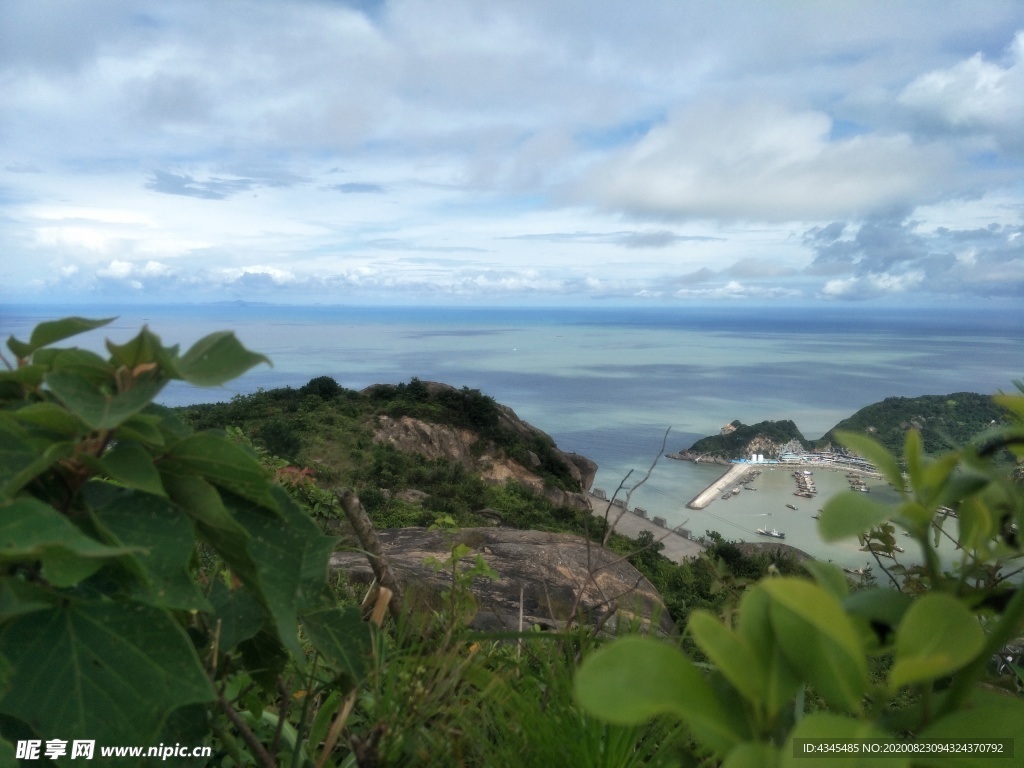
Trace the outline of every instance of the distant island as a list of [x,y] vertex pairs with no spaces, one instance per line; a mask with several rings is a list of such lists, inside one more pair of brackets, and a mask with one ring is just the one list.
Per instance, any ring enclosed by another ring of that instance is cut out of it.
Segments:
[[668,455],[672,458],[695,461],[725,462],[757,455],[776,460],[781,453],[792,452],[833,450],[837,447],[836,432],[847,431],[870,435],[890,451],[900,454],[907,431],[915,428],[920,432],[926,453],[934,454],[966,442],[978,434],[1008,422],[1009,413],[994,402],[991,396],[968,392],[959,392],[946,395],[929,395],[917,397],[891,397],[863,408],[837,424],[816,440],[807,439],[792,420],[764,421],[751,425],[746,425],[737,420],[723,426],[719,433],[699,439],[687,449]]

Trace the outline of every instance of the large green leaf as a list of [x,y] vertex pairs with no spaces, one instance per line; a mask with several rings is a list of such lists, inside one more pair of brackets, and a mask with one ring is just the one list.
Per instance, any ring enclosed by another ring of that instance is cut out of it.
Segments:
[[173,359],[176,354],[177,347],[168,350],[164,348],[158,336],[149,331],[148,327],[144,327],[138,335],[123,345],[119,345],[107,340],[106,345],[114,362],[129,369],[133,369],[138,366],[153,363],[173,369]]
[[93,429],[109,430],[115,428],[130,417],[144,409],[160,391],[164,383],[156,380],[138,383],[132,388],[120,393],[109,393],[95,386],[79,375],[66,371],[51,371],[45,378],[46,385],[56,398]]
[[89,431],[84,422],[56,403],[48,402],[40,402],[25,406],[17,410],[14,414],[18,421],[28,426],[40,428],[61,436],[78,438]]
[[0,653],[10,661],[13,669],[10,688],[0,701],[0,713],[21,721],[43,738],[89,739],[101,744],[153,744],[169,715],[180,706],[214,700],[213,691],[186,633],[165,611],[130,602],[71,602],[16,618],[0,630]]
[[183,379],[199,386],[218,386],[239,376],[257,364],[264,363],[271,364],[270,360],[264,356],[247,350],[231,332],[219,332],[208,335],[196,342],[177,362],[177,373]]
[[326,606],[326,575],[334,540],[323,535],[312,521],[278,488],[278,501],[284,521],[270,517],[264,512],[233,497],[226,500],[236,519],[248,532],[247,549],[256,568],[257,578],[255,583],[247,582],[263,602],[273,618],[280,640],[297,660],[302,658],[297,632],[297,620],[300,615]]
[[129,487],[160,496],[167,496],[160,475],[153,462],[153,456],[140,444],[129,441],[119,441],[113,448],[102,456],[99,463],[101,468],[113,479]]
[[929,593],[917,599],[907,611],[897,629],[894,663],[890,673],[890,686],[893,690],[910,683],[935,679],[953,672],[970,662],[984,646],[985,636],[977,620],[960,601],[949,595],[938,593]]
[[819,533],[825,541],[830,542],[858,535],[869,530],[892,515],[892,510],[889,506],[866,498],[864,494],[849,491],[845,491],[829,499],[822,510],[818,526]]
[[904,479],[896,458],[882,445],[870,437],[857,433],[845,431],[840,431],[835,434],[839,442],[846,447],[862,456],[872,463],[881,472],[883,476],[893,487],[902,493],[904,486]]
[[728,712],[708,683],[694,665],[677,649],[665,643],[642,637],[630,636],[613,642],[586,658],[578,671],[575,683],[575,694],[581,705],[596,717],[615,724],[630,725],[640,724],[658,714],[671,714],[680,717],[698,739],[723,756],[744,739],[744,730],[738,721],[740,715]]
[[781,768],[833,768],[838,765],[847,768],[905,768],[910,765],[910,756],[903,754],[866,754],[862,751],[822,752],[807,748],[808,741],[813,746],[821,744],[827,748],[860,745],[864,739],[881,740],[893,743],[896,739],[869,721],[848,718],[825,712],[807,714],[791,732],[782,751]]
[[753,651],[742,637],[727,627],[716,617],[705,610],[692,611],[688,624],[688,630],[699,646],[725,678],[749,701],[757,705],[765,699],[764,678],[754,672],[757,660]]
[[143,493],[123,491],[111,502],[93,511],[93,517],[99,527],[115,542],[140,550],[129,560],[139,579],[132,595],[137,599],[163,607],[181,610],[209,610],[210,606],[196,587],[189,571],[189,566],[195,550],[195,533],[190,519],[182,510],[163,498]]
[[358,606],[348,606],[344,608],[332,608],[307,614],[302,619],[303,629],[313,645],[336,673],[345,675],[352,681],[360,681],[368,670],[366,661],[371,649],[371,640],[367,623],[362,620]]
[[243,585],[230,591],[220,578],[214,580],[210,593],[209,600],[213,610],[212,619],[213,625],[218,633],[218,647],[221,653],[228,652],[239,643],[252,638],[257,634],[267,621],[267,613],[262,605],[249,588]]
[[58,341],[101,327],[113,321],[114,317],[103,319],[89,319],[78,317],[69,317],[58,320],[41,323],[35,327],[27,344],[10,337],[8,341],[8,346],[14,354],[21,358],[27,357],[36,350]]
[[211,482],[270,510],[277,510],[277,504],[270,492],[269,473],[250,452],[217,434],[206,432],[188,436],[171,445],[162,460],[174,474],[196,474],[204,477]]
[[44,576],[54,585],[60,587],[73,586],[97,571],[105,561],[142,551],[135,547],[121,547],[109,546],[85,534],[58,511],[36,499],[22,498],[0,508],[0,562],[42,561]]
[[774,635],[770,615],[771,600],[767,592],[755,584],[746,590],[741,598],[737,624],[737,631],[756,655],[757,661],[748,673],[761,677],[766,715],[773,719],[781,709],[790,704],[803,682],[797,670],[786,657]]
[[848,711],[859,711],[868,682],[866,661],[860,635],[836,598],[815,584],[795,578],[771,579],[761,585],[771,598],[770,619],[778,642],[789,660],[830,705]]
[[13,414],[0,412],[0,494],[9,498],[13,496],[27,484],[62,459],[71,455],[74,449],[74,441],[53,442],[36,438],[19,422]]
[[938,768],[990,768],[994,766],[1024,766],[1024,748],[1021,744],[1021,737],[1024,732],[1024,700],[983,690],[977,690],[968,705],[931,724],[919,734],[919,741],[937,740],[949,742],[1010,740],[1010,744],[1004,745],[1002,753],[950,754],[921,755],[917,761],[922,765],[929,765]]

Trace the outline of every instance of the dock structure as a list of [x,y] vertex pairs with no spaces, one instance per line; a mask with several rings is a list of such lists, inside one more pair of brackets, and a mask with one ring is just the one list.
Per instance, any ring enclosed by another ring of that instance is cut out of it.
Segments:
[[749,464],[732,464],[722,476],[688,503],[686,507],[697,510],[703,509],[728,488],[736,484],[737,480],[745,473],[751,469]]

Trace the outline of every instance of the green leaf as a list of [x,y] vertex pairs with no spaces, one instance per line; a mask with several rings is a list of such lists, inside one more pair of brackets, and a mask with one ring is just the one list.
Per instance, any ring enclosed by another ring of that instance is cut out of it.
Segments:
[[764,699],[763,679],[751,672],[756,667],[756,659],[752,650],[742,638],[724,625],[718,618],[703,610],[692,611],[688,624],[688,629],[695,641],[725,678],[750,702],[758,704]]
[[218,386],[239,376],[256,365],[262,363],[272,365],[269,359],[264,356],[247,350],[231,332],[219,332],[211,334],[196,342],[177,362],[177,373],[180,378],[200,386]]
[[790,662],[831,706],[849,711],[859,711],[868,680],[865,656],[860,636],[837,600],[830,594],[815,584],[795,578],[771,579],[761,585],[771,598],[770,617],[777,641]]
[[78,438],[90,431],[84,422],[56,403],[46,402],[41,402],[28,405],[17,410],[14,415],[18,421],[26,425],[43,429],[61,436]]
[[228,652],[241,642],[251,639],[257,634],[267,621],[267,613],[252,591],[243,585],[236,589],[229,590],[220,578],[214,580],[209,599],[213,609],[212,621],[214,625],[220,623],[218,646],[221,653]]
[[337,674],[344,674],[354,682],[361,680],[365,675],[367,670],[366,660],[371,650],[371,641],[368,625],[362,619],[358,606],[348,606],[344,608],[334,608],[307,614],[302,617],[302,626],[308,638],[326,661]]
[[638,725],[659,714],[672,714],[680,717],[699,740],[723,756],[745,738],[733,714],[726,710],[698,669],[677,649],[653,639],[631,636],[612,642],[586,658],[578,671],[575,683],[575,696],[585,710],[605,721],[622,725]]
[[118,427],[121,423],[145,408],[161,390],[163,382],[156,381],[142,382],[125,392],[114,394],[108,393],[94,386],[77,374],[64,371],[51,371],[45,378],[46,385],[56,398],[93,429],[106,430]]
[[932,723],[919,734],[918,741],[936,740],[947,741],[1012,740],[1013,759],[1004,751],[1003,755],[985,754],[946,754],[938,753],[932,756],[922,755],[918,757],[919,764],[946,768],[990,768],[995,765],[1020,766],[1022,761],[1020,738],[1024,721],[1024,700],[978,689],[966,706]]
[[810,560],[801,564],[814,578],[818,585],[840,600],[844,599],[849,593],[849,582],[845,573],[839,568],[834,565],[816,560]]
[[193,473],[204,477],[217,485],[270,510],[277,510],[277,504],[270,492],[271,486],[269,472],[245,449],[214,433],[206,432],[187,436],[169,447],[162,462],[175,474],[186,474]]
[[752,742],[745,742],[732,749],[720,768],[774,768],[779,765],[780,757],[780,750],[772,745]]
[[13,336],[8,339],[8,346],[12,352],[20,358],[26,358],[36,350],[54,343],[81,333],[101,327],[111,322],[116,318],[97,319],[95,320],[78,317],[69,317],[58,320],[40,323],[33,331],[28,344],[15,340]]
[[985,636],[977,620],[960,601],[949,595],[933,592],[918,598],[907,611],[897,630],[894,663],[890,673],[889,686],[894,691],[906,684],[936,679],[953,672],[970,662],[984,648]]
[[925,460],[920,432],[915,429],[907,430],[904,441],[904,455],[907,472],[912,489],[919,490],[923,489],[923,476],[925,465]]
[[820,740],[832,744],[858,742],[863,739],[878,739],[892,742],[897,739],[868,721],[853,719],[825,712],[815,712],[804,717],[790,733],[782,750],[781,768],[834,768],[838,765],[848,768],[907,768],[910,764],[910,757],[902,754],[886,754],[816,753],[806,751],[793,742],[802,739]]
[[866,435],[845,431],[840,431],[835,434],[841,444],[870,461],[882,474],[885,479],[901,493],[904,487],[904,479],[898,463],[895,457],[879,443]]
[[248,533],[234,518],[224,505],[222,498],[214,485],[200,477],[189,475],[180,475],[162,470],[161,475],[163,485],[171,499],[178,504],[198,523],[210,528],[238,538],[241,548],[248,537]]
[[49,608],[54,603],[53,594],[45,591],[35,585],[16,577],[0,577],[0,626],[10,619],[19,615]]
[[36,477],[45,472],[57,462],[72,455],[75,443],[68,441],[55,443],[43,440],[34,440],[28,431],[10,414],[0,412],[0,492],[10,498]]
[[101,457],[100,464],[103,470],[113,479],[129,487],[160,496],[167,496],[161,481],[160,475],[153,463],[153,456],[136,442],[119,442]]
[[195,550],[195,533],[189,517],[165,498],[138,492],[120,491],[113,501],[93,511],[93,518],[99,528],[109,537],[123,546],[138,550],[128,561],[141,579],[132,592],[134,598],[159,606],[179,610],[209,610],[210,606],[198,590],[188,569]]
[[248,532],[247,550],[256,571],[256,581],[248,579],[244,572],[238,573],[262,601],[269,611],[281,641],[298,661],[303,658],[297,635],[297,617],[304,613],[326,607],[326,578],[330,556],[335,540],[322,535],[317,527],[287,496],[283,490],[277,489],[277,495],[284,521],[274,518],[235,499],[228,499],[227,504],[237,520]]
[[874,527],[891,516],[893,511],[889,506],[866,498],[864,494],[849,491],[845,491],[829,499],[822,510],[818,526],[819,533],[825,541],[830,542],[858,535]]
[[137,336],[123,345],[118,345],[107,340],[106,345],[114,362],[129,369],[133,369],[140,365],[155,363],[173,370],[173,357],[176,353],[177,347],[168,350],[163,347],[160,338],[144,326]]
[[21,562],[42,561],[45,578],[57,587],[68,587],[76,584],[98,570],[106,560],[138,552],[137,548],[108,546],[85,534],[58,511],[36,499],[22,498],[0,509],[0,562]]
[[213,692],[195,652],[182,627],[164,611],[131,602],[71,602],[18,617],[0,630],[0,653],[11,662],[13,672],[10,688],[0,701],[0,713],[16,719],[46,737],[59,734],[61,739],[91,739],[100,744],[152,744],[169,716],[177,707],[214,700]]
[[774,718],[782,708],[789,705],[802,682],[800,675],[786,657],[775,637],[770,618],[771,601],[767,592],[755,584],[745,591],[740,601],[737,625],[737,631],[756,655],[757,663],[748,671],[752,675],[759,675],[762,679],[760,685],[764,691],[765,712],[769,719]]
[[145,413],[141,413],[127,419],[119,426],[117,434],[119,439],[132,440],[155,447],[161,447],[165,444],[164,435],[160,428],[163,420],[158,416]]

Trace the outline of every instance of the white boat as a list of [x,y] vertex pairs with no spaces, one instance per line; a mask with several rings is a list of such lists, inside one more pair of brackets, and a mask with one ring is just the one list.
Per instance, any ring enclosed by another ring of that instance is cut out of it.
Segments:
[[785,539],[785,534],[774,529],[768,530],[763,528],[759,528],[756,532],[757,534],[769,537],[781,539]]

